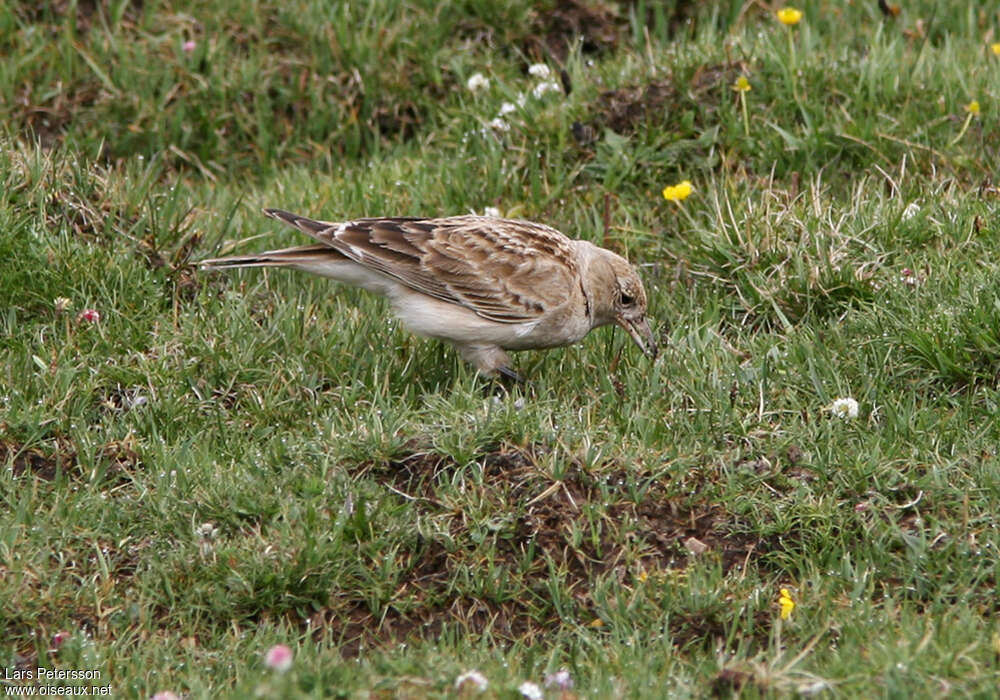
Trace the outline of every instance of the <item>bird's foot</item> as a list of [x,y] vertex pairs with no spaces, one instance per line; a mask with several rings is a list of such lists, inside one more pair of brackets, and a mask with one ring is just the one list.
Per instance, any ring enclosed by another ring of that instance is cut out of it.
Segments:
[[496,372],[500,375],[501,381],[506,380],[514,385],[525,385],[528,383],[525,378],[514,370],[507,366],[502,366],[497,368]]
[[500,399],[505,398],[515,393],[521,393],[532,386],[530,382],[508,366],[499,367],[488,375],[481,375],[487,380],[483,386],[485,395]]

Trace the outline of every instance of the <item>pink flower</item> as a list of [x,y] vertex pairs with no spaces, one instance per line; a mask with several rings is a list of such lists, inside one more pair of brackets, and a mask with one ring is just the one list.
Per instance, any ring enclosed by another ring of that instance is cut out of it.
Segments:
[[178,695],[171,691],[160,691],[152,695],[150,700],[180,700]]
[[265,665],[272,670],[282,673],[288,671],[291,667],[293,659],[293,652],[287,645],[279,644],[270,648],[265,655]]
[[183,43],[182,49],[186,53],[190,53],[194,51],[196,47],[196,42],[193,40],[189,40]]
[[71,637],[71,633],[66,631],[61,631],[54,634],[52,640],[52,646],[57,649]]
[[95,309],[84,309],[77,317],[78,322],[99,323],[101,319],[100,312]]

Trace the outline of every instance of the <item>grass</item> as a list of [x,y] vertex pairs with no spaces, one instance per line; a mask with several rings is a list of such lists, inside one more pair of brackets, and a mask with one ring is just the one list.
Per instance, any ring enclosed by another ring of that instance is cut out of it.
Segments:
[[[808,3],[802,24],[788,30],[757,5],[740,3],[424,2],[78,2],[0,8],[0,122],[0,501],[0,660],[8,688],[17,669],[92,670],[116,697],[145,697],[166,690],[191,697],[453,697],[456,676],[475,667],[491,682],[483,697],[517,697],[519,684],[568,668],[579,697],[992,696],[1000,678],[1000,627],[996,623],[1000,336],[998,189],[1000,60],[991,50],[1000,22],[996,11],[915,0],[891,18],[872,3]],[[460,213],[492,206],[622,251],[641,267],[665,351],[650,364],[619,330],[599,329],[576,347],[515,356],[531,387],[497,398],[449,349],[401,330],[378,299],[295,273],[249,271],[225,275],[197,271],[192,262],[216,254],[290,245],[299,239],[258,214],[263,205],[336,217]],[[502,132],[489,123],[539,82],[525,69],[538,60],[563,69],[571,91],[526,98]],[[278,642],[294,649],[293,669],[282,675],[265,668],[263,654]],[[696,190],[682,205],[662,201],[661,188],[688,178]],[[857,420],[835,419],[828,406],[848,395],[861,404]],[[747,132],[734,81],[749,78]],[[789,620],[779,618],[779,588],[797,601]],[[465,84],[477,72],[491,82],[475,94]]]

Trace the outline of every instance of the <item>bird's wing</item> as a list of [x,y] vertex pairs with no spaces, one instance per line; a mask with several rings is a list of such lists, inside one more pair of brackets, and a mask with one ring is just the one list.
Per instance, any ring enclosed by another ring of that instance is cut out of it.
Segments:
[[549,227],[534,223],[474,216],[462,216],[433,219],[413,218],[367,218],[341,223],[317,221],[270,208],[266,213],[299,229],[358,263],[395,279],[411,289],[445,301],[461,305],[488,319],[503,323],[521,323],[536,320],[548,311],[565,303],[579,283],[579,272],[571,240]]

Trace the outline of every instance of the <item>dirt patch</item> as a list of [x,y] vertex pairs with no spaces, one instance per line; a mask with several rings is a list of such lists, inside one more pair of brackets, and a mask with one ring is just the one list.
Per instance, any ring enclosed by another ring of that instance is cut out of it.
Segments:
[[4,440],[0,442],[0,465],[8,465],[15,477],[26,475],[44,481],[53,481],[61,474],[73,479],[92,479],[101,474],[102,483],[111,487],[127,482],[131,471],[141,468],[142,463],[130,441],[112,441],[99,448],[95,454],[93,469],[87,469],[82,465],[76,447],[68,440],[58,439],[48,448],[27,447],[21,444]]
[[656,113],[661,117],[668,112],[669,106],[677,102],[678,92],[671,81],[654,81],[646,85],[630,86],[601,93],[598,102],[598,114],[594,126],[609,128],[618,133],[625,134],[633,132]]
[[721,99],[732,99],[732,92],[729,88],[739,76],[747,72],[748,66],[742,62],[700,66],[686,83],[679,83],[672,77],[602,92],[593,106],[593,118],[587,123],[573,127],[578,141],[584,133],[598,134],[606,127],[620,134],[625,135],[633,133],[653,119],[662,120],[680,112],[685,108],[696,107],[714,109]]
[[585,2],[581,0],[557,0],[551,8],[538,11],[532,23],[532,32],[522,41],[522,51],[536,60],[543,60],[552,55],[562,63],[574,45],[579,39],[583,53],[600,53],[614,48],[620,40],[626,20],[615,7],[599,2]]
[[[100,23],[101,17],[108,18],[110,13],[110,2],[102,0],[51,0],[49,2],[29,3],[15,3],[14,10],[19,19],[26,24],[33,24],[71,21],[79,33],[87,32],[95,22]],[[123,20],[130,23],[135,23],[141,14],[144,6],[144,0],[132,0],[127,3],[122,16]]]
[[[412,636],[434,637],[447,627],[524,642],[539,639],[568,624],[575,625],[597,618],[590,591],[596,578],[613,577],[624,585],[637,586],[651,576],[687,567],[695,558],[716,558],[724,571],[747,566],[776,545],[742,532],[734,516],[698,492],[671,490],[671,484],[610,462],[589,469],[572,458],[560,478],[555,480],[544,465],[551,450],[544,446],[492,446],[464,465],[431,450],[421,450],[411,443],[400,456],[386,463],[363,465],[355,474],[371,474],[423,516],[432,517],[450,533],[447,543],[423,540],[409,553],[397,556],[396,569],[407,571],[390,602],[374,610],[366,599],[350,597],[335,600],[310,620],[314,633],[340,643],[343,655],[351,657],[372,646],[400,642]],[[475,488],[499,520],[485,535],[483,526],[441,502],[439,489],[461,470],[467,470],[466,488]],[[471,570],[503,572],[523,590],[497,598],[470,596],[454,583]],[[724,636],[724,621],[704,618],[671,620],[671,633],[683,644]],[[572,620],[564,620],[565,606],[558,610],[549,600],[553,575],[572,598]]]

